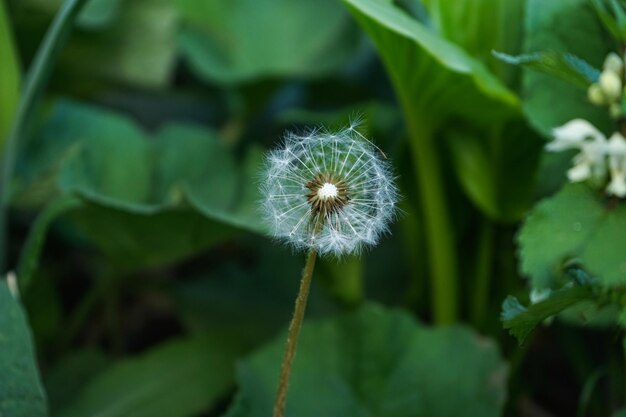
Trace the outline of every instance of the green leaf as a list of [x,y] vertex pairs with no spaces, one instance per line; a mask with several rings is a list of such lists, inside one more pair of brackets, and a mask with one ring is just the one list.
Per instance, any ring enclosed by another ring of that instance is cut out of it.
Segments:
[[525,0],[423,0],[429,11],[432,22],[436,29],[442,36],[460,46],[475,58],[485,63],[497,74],[508,70],[497,61],[490,58],[492,50],[518,51],[521,45],[523,30],[523,11]]
[[59,417],[82,417],[86,416],[117,417],[127,416],[140,417],[190,417],[195,416],[213,406],[218,399],[227,392],[233,381],[234,361],[237,352],[227,349],[217,349],[215,340],[202,337],[178,340],[159,346],[140,356],[122,361],[108,368],[90,381],[72,403],[59,413]]
[[47,415],[47,409],[45,395],[39,378],[31,336],[25,315],[19,304],[11,294],[4,281],[0,279],[0,415],[14,417],[42,417]]
[[209,81],[224,83],[234,83],[248,81],[262,77],[311,77],[331,74],[351,61],[359,41],[345,11],[333,0],[319,0],[314,2],[303,0],[266,0],[261,6],[256,0],[231,0],[227,2],[217,2],[210,0],[178,0],[178,7],[182,23],[178,41],[182,52],[198,75]]
[[505,300],[502,307],[502,313],[503,327],[509,330],[512,335],[515,336],[520,344],[524,343],[529,334],[541,323],[545,320],[567,309],[580,303],[594,299],[594,292],[591,286],[582,286],[553,292],[549,298],[543,301],[533,304],[526,308],[522,306],[516,298],[512,296],[508,296]]
[[436,126],[450,116],[462,116],[477,122],[493,123],[504,118],[509,118],[516,114],[519,104],[515,95],[510,91],[481,63],[474,59],[458,46],[442,38],[392,4],[392,1],[360,0],[344,0],[356,18],[375,43],[388,71],[407,114],[422,119],[427,115],[430,123]]
[[[412,142],[429,142],[428,132],[441,130],[452,150],[453,161],[461,184],[470,198],[488,215],[499,220],[517,219],[526,209],[531,197],[533,178],[531,174],[537,165],[540,144],[536,137],[521,126],[520,104],[516,96],[493,74],[484,65],[458,46],[441,37],[430,28],[409,16],[390,2],[367,0],[344,0],[354,12],[355,16],[374,41],[390,75],[403,107]],[[523,165],[517,169],[510,169],[512,163]],[[441,174],[432,172],[427,175],[431,178]]]
[[[500,415],[506,394],[506,368],[495,345],[489,340],[478,337],[468,329],[460,326],[432,329],[419,325],[406,313],[399,311],[387,311],[380,307],[370,305],[338,318],[304,325],[294,366],[287,403],[286,415],[304,417],[322,416],[331,417],[357,417],[374,416],[397,417],[427,416],[431,417],[464,415],[487,417]],[[284,335],[240,363],[237,373],[240,390],[226,417],[270,416],[272,408],[284,346]]]
[[65,77],[71,77],[76,82],[82,79],[91,83],[96,79],[134,85],[145,88],[163,88],[169,83],[176,58],[175,36],[177,13],[175,7],[170,0],[137,0],[120,2],[119,0],[91,0],[80,15],[79,24],[89,30],[79,32],[70,40],[61,57],[60,68]]
[[[261,152],[256,148],[250,149],[239,164],[233,152],[212,131],[192,126],[169,124],[151,137],[129,120],[112,112],[71,102],[58,102],[38,135],[24,152],[20,161],[19,181],[21,194],[37,194],[28,190],[39,189],[39,195],[47,196],[56,194],[78,196],[87,201],[80,210],[74,210],[67,216],[85,235],[119,263],[130,265],[155,265],[171,262],[194,253],[242,230],[265,234],[265,227],[258,221],[256,176],[261,162]],[[56,174],[57,181],[50,181],[50,173]],[[52,190],[42,191],[46,186]]]
[[529,276],[534,288],[548,288],[556,285],[555,278],[562,274],[563,266],[569,260],[575,261],[604,285],[623,285],[626,281],[626,266],[624,262],[623,253],[626,246],[626,238],[622,232],[626,226],[626,206],[620,202],[610,200],[593,190],[586,184],[568,184],[556,195],[539,203],[530,214],[519,233],[518,240],[520,247],[521,267],[522,273]]
[[516,65],[521,65],[544,73],[573,84],[582,88],[586,88],[590,85],[598,80],[600,74],[599,70],[593,67],[582,59],[574,55],[565,53],[553,52],[539,52],[515,56],[509,55],[499,52],[493,51],[495,57],[509,64]]
[[20,73],[11,26],[9,23],[4,2],[0,2],[0,90],[2,93],[0,95],[0,155],[3,148],[4,142],[9,131],[18,104],[20,84]]
[[[551,53],[569,54],[577,56],[593,65],[600,65],[610,51],[614,48],[589,4],[588,0],[545,1],[541,0],[527,0],[525,54],[532,54],[542,51],[552,51]],[[552,129],[576,118],[582,118],[588,120],[602,130],[610,131],[612,124],[607,111],[588,102],[585,91],[574,85],[555,79],[551,76],[539,73],[533,70],[525,70],[523,84],[524,110],[533,126],[548,137]],[[559,26],[564,27],[577,28],[577,30],[555,30],[555,22],[559,22]]]

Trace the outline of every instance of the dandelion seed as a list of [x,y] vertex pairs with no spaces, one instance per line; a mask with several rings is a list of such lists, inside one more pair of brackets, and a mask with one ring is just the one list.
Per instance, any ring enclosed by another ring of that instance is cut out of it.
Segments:
[[287,134],[281,147],[268,154],[262,183],[263,201],[262,206],[265,219],[271,227],[275,236],[299,249],[313,249],[322,254],[342,255],[358,252],[363,246],[376,244],[394,216],[397,197],[397,189],[388,163],[374,144],[359,133],[354,124],[336,134],[317,129],[301,136],[291,133]]

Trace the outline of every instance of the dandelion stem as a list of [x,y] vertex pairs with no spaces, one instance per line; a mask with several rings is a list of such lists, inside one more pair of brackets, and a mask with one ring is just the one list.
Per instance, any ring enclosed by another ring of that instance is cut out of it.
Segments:
[[302,325],[315,264],[317,253],[314,249],[311,249],[308,254],[301,280],[298,295],[296,299],[293,317],[288,330],[287,345],[281,368],[276,400],[274,408],[274,417],[283,417],[284,415],[287,394],[289,381],[298,341],[299,335]]

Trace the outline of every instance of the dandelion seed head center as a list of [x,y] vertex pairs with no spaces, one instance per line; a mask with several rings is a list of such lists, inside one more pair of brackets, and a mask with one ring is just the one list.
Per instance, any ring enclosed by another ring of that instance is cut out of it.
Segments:
[[328,182],[326,182],[318,189],[317,194],[320,199],[325,200],[336,198],[338,195],[338,190],[336,185]]

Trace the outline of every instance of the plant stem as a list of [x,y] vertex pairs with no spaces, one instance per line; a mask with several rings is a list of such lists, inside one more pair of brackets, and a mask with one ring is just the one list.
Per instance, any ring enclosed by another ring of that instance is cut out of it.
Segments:
[[410,141],[414,167],[421,197],[426,233],[431,283],[433,294],[433,313],[435,324],[447,324],[455,322],[458,316],[457,287],[457,258],[455,244],[455,239],[446,201],[441,169],[434,141],[434,133],[427,122],[407,112],[406,117],[411,136]]
[[492,223],[489,219],[485,218],[482,223],[481,232],[478,243],[478,251],[476,255],[476,263],[473,286],[472,324],[481,330],[484,325],[487,314],[488,299],[490,279],[492,274],[492,263],[494,231],[494,227]]
[[32,114],[49,78],[53,65],[61,51],[66,40],[69,35],[78,14],[86,0],[67,0],[60,8],[44,38],[35,56],[24,82],[23,88],[16,115],[9,134],[4,151],[0,176],[0,275],[5,271],[7,251],[8,233],[8,221],[7,217],[11,182],[15,164],[18,142],[25,136],[27,127],[31,125]]
[[299,335],[302,325],[315,264],[317,253],[313,248],[309,252],[303,272],[298,295],[296,299],[293,317],[288,330],[287,345],[281,368],[276,400],[274,408],[274,417],[283,417],[284,415],[288,386],[294,358],[296,352]]

